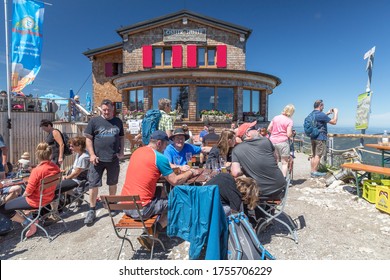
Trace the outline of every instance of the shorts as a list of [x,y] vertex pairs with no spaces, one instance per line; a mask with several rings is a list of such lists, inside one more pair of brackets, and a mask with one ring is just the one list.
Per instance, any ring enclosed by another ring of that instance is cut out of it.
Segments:
[[290,154],[290,145],[287,140],[286,142],[282,142],[280,143],[274,144],[275,150],[275,154],[279,162],[281,158],[289,158]]
[[312,152],[313,156],[317,156],[322,157],[326,155],[326,140],[311,140],[312,150]]
[[118,183],[118,179],[120,171],[119,161],[118,157],[111,162],[99,162],[96,166],[92,164],[90,164],[90,166],[88,174],[88,178],[89,186],[91,186],[91,188],[96,187],[101,187],[102,185],[102,179],[104,170],[107,170],[107,177],[106,184],[109,186],[115,185]]
[[[167,198],[155,197],[149,204],[145,205],[143,209],[141,210],[142,218],[144,219],[148,219],[154,216],[159,214],[166,213],[168,209],[168,200]],[[139,215],[137,211],[138,210],[124,210],[125,214],[133,218],[134,219],[139,219]]]

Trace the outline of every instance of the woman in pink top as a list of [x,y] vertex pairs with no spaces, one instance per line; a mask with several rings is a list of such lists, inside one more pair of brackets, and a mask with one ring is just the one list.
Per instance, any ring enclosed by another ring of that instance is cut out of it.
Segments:
[[288,104],[283,110],[281,114],[273,118],[268,127],[268,131],[270,132],[270,141],[274,144],[275,150],[275,156],[277,161],[281,161],[282,165],[281,171],[286,178],[288,167],[288,163],[290,155],[290,148],[289,139],[292,135],[293,120],[291,118],[295,111],[294,105]]

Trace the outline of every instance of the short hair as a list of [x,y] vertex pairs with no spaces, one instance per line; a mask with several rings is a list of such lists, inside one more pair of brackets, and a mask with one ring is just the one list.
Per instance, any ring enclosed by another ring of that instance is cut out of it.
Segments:
[[69,145],[70,144],[74,146],[81,147],[81,150],[84,152],[86,149],[86,137],[81,136],[77,136],[73,138],[72,137],[69,141]]
[[113,106],[113,102],[112,101],[108,99],[104,99],[104,101],[103,99],[100,106],[104,105],[108,105]]
[[49,125],[53,127],[53,124],[50,120],[46,119],[42,119],[40,123],[40,127],[45,126],[45,127],[49,126]]
[[209,133],[211,133],[215,132],[215,128],[213,126],[209,126],[208,129]]
[[160,110],[164,110],[166,106],[171,105],[171,100],[170,100],[166,98],[161,98],[160,100],[159,98],[158,105],[158,109]]
[[50,160],[52,155],[52,150],[51,146],[44,142],[42,142],[37,145],[35,155],[36,153],[36,158],[40,161]]
[[315,101],[313,107],[314,105],[314,109],[317,108],[322,104],[323,104],[323,100],[317,100]]
[[282,112],[282,114],[288,117],[290,117],[294,114],[295,110],[295,108],[293,104],[290,104],[286,105]]

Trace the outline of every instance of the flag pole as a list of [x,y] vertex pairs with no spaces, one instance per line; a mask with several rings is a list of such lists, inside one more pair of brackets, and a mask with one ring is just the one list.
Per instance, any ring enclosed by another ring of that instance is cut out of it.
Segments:
[[9,139],[8,143],[9,149],[9,160],[10,162],[14,162],[13,155],[13,136],[12,132],[11,115],[11,93],[10,72],[10,67],[9,63],[10,59],[9,50],[9,43],[8,34],[9,36],[8,27],[8,11],[7,6],[8,8],[7,0],[4,0],[5,25],[5,33],[6,55],[6,64],[7,96],[8,118],[7,122],[7,126],[9,134]]

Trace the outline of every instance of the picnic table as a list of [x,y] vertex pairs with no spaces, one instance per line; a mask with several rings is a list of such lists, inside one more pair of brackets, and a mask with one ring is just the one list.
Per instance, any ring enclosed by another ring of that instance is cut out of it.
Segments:
[[380,151],[382,156],[381,165],[383,168],[385,165],[390,163],[390,147],[389,145],[377,144],[365,144],[366,147],[368,147],[376,149]]

